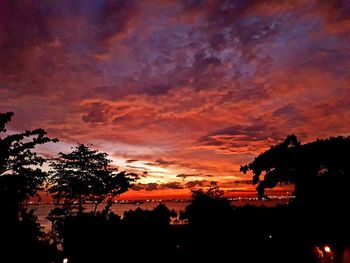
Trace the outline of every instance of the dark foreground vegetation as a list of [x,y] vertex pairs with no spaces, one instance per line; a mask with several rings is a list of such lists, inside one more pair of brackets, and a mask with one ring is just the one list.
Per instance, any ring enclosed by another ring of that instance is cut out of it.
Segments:
[[[44,171],[42,164],[48,161],[35,153],[35,146],[46,143],[53,143],[58,140],[47,137],[45,131],[40,129],[11,135],[5,133],[5,124],[11,120],[12,113],[0,114],[0,132],[5,134],[0,139],[0,197],[1,203],[0,226],[0,262],[274,262],[349,262],[348,253],[350,237],[350,218],[349,214],[350,194],[348,189],[350,181],[350,137],[338,137],[302,144],[293,135],[260,155],[251,163],[241,167],[243,173],[251,171],[260,198],[266,198],[265,189],[272,188],[281,183],[294,183],[296,199],[288,205],[270,208],[249,206],[233,207],[218,188],[193,190],[191,202],[179,216],[162,204],[150,211],[138,209],[126,212],[122,218],[110,211],[114,197],[128,190],[138,176],[111,168],[106,154],[91,150],[88,146],[79,144],[68,154],[60,153],[58,158],[50,161],[50,172]],[[48,216],[52,224],[52,232],[44,233],[32,211],[26,210],[25,201],[44,190],[49,191],[58,203]],[[96,210],[86,213],[82,205],[85,201],[94,202]],[[177,220],[188,224],[170,224]],[[98,205],[105,205],[103,210],[97,210]]]

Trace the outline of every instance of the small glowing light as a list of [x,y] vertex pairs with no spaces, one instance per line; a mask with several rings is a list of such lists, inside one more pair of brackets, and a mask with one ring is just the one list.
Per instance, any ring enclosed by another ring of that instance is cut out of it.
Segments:
[[267,236],[271,239],[272,239],[272,236],[271,235]]
[[63,263],[68,263],[68,258],[64,258],[63,261]]
[[329,246],[325,246],[324,249],[325,252],[330,253],[331,252],[331,248]]

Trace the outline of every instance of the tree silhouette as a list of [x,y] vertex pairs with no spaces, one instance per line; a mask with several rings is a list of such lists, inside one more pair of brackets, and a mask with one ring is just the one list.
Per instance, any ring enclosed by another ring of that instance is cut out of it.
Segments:
[[169,262],[168,259],[173,257],[176,250],[176,246],[173,229],[170,223],[172,217],[177,215],[175,212],[168,209],[164,204],[160,204],[152,210],[145,210],[138,208],[134,211],[126,211],[122,219],[111,211],[106,217],[101,213],[83,213],[75,215],[68,215],[65,219],[64,223],[59,227],[63,242],[64,254],[69,258],[69,262],[116,262],[120,261],[131,262]]
[[[253,172],[253,184],[258,184],[257,188],[259,199],[266,197],[265,193],[265,189],[274,187],[280,182],[295,182],[296,178],[296,170],[295,172],[297,157],[293,155],[296,155],[294,149],[299,149],[300,143],[295,135],[290,135],[281,143],[271,147],[266,151],[255,158],[253,162],[243,166],[241,166],[240,171],[246,174],[249,170]],[[265,175],[263,180],[259,180],[262,174]]]
[[[227,250],[232,255],[231,238],[230,234],[227,235],[229,242],[227,242],[227,238],[222,238],[222,233],[226,233],[230,233],[231,226],[234,221],[234,210],[229,201],[224,195],[224,192],[217,187],[213,187],[206,190],[199,189],[192,191],[192,196],[190,204],[186,206],[185,211],[180,213],[180,219],[186,219],[189,223],[184,227],[185,235],[183,241],[180,243],[188,258],[184,261],[203,262],[224,262],[228,257]],[[203,251],[208,251],[208,253],[203,253]],[[229,245],[231,248],[227,249]],[[238,260],[237,262],[243,262]]]
[[37,217],[33,214],[34,210],[28,210],[23,207],[23,204],[27,199],[36,195],[38,191],[43,189],[44,183],[47,173],[42,170],[42,166],[46,159],[37,154],[34,150],[36,146],[50,142],[56,142],[58,139],[52,139],[46,136],[46,132],[43,129],[29,130],[19,133],[7,133],[6,128],[7,123],[10,122],[14,114],[10,112],[0,114],[0,198],[2,206],[2,210],[0,214],[0,244],[1,258],[10,262],[50,262],[55,254],[55,249],[51,250],[49,242],[44,240],[44,234],[41,227],[37,221]]
[[[333,137],[326,139],[321,139],[305,144],[300,143],[295,135],[291,135],[286,138],[284,142],[272,147],[268,150],[256,157],[253,162],[241,167],[242,173],[247,173],[249,170],[253,172],[253,183],[258,184],[257,189],[260,198],[265,197],[265,189],[275,187],[278,183],[285,182],[290,182],[295,183],[295,191],[296,201],[301,205],[313,205],[320,203],[324,206],[327,204],[333,206],[350,201],[350,196],[347,189],[350,182],[350,159],[349,155],[350,147],[350,137]],[[262,174],[265,177],[261,180]],[[336,203],[331,203],[336,200]]]
[[[297,139],[295,135],[287,136],[285,141],[272,147],[268,150],[256,157],[253,162],[241,167],[241,171],[245,173],[252,170],[254,183],[258,184],[257,189],[260,198],[265,197],[265,189],[275,187],[278,183],[290,182],[294,183],[294,194],[296,198],[291,204],[289,208],[293,213],[294,220],[286,219],[289,223],[288,228],[292,229],[291,235],[294,235],[297,244],[317,244],[332,243],[341,251],[348,243],[350,236],[350,217],[347,211],[350,201],[350,193],[348,189],[350,184],[350,137],[332,137],[325,139],[320,139],[302,145]],[[297,237],[302,236],[303,241]],[[308,246],[303,245],[305,249]]]
[[186,207],[184,212],[180,215],[180,219],[187,219],[189,224],[205,224],[209,222],[215,222],[228,219],[232,211],[232,207],[230,205],[230,201],[224,196],[224,192],[217,187],[211,187],[205,191],[201,189],[192,190],[192,194],[191,203]]
[[[5,134],[5,136],[0,138],[0,198],[5,204],[9,210],[13,211],[17,217],[20,204],[28,198],[35,196],[37,192],[43,188],[43,183],[47,175],[47,173],[40,168],[46,160],[46,159],[40,156],[33,150],[38,145],[50,142],[57,142],[57,139],[52,139],[46,136],[46,132],[42,129],[37,129],[30,131],[28,130],[20,133],[10,134]],[[0,114],[0,133],[6,133],[6,124],[11,121],[14,114],[10,112]]]
[[82,204],[86,201],[90,201],[94,203],[94,212],[96,212],[98,205],[105,201],[107,202],[106,211],[108,211],[112,203],[114,197],[128,190],[133,182],[137,179],[137,175],[133,173],[120,172],[116,173],[117,169],[110,166],[111,160],[107,158],[107,153],[98,152],[83,144],[78,144],[73,151],[67,154],[59,152],[59,157],[52,161],[51,166],[53,169],[49,178],[50,186],[49,191],[57,201],[62,201],[67,204],[71,205],[78,202],[78,211],[80,214],[83,210]]

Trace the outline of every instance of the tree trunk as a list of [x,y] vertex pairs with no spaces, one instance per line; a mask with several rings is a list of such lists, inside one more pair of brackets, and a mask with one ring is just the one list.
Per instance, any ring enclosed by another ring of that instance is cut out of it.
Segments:
[[100,203],[101,202],[96,202],[95,204],[94,211],[93,212],[95,216],[96,214],[97,208]]
[[107,216],[109,212],[111,207],[112,207],[113,203],[114,202],[110,199],[108,199],[106,203],[106,205],[102,212],[103,215],[106,216]]

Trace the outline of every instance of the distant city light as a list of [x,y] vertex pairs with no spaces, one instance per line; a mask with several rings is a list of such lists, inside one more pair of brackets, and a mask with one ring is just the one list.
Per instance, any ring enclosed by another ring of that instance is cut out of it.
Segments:
[[64,258],[63,261],[63,263],[68,263],[68,258]]
[[331,251],[331,248],[328,246],[324,246],[324,251],[328,253],[332,252]]

